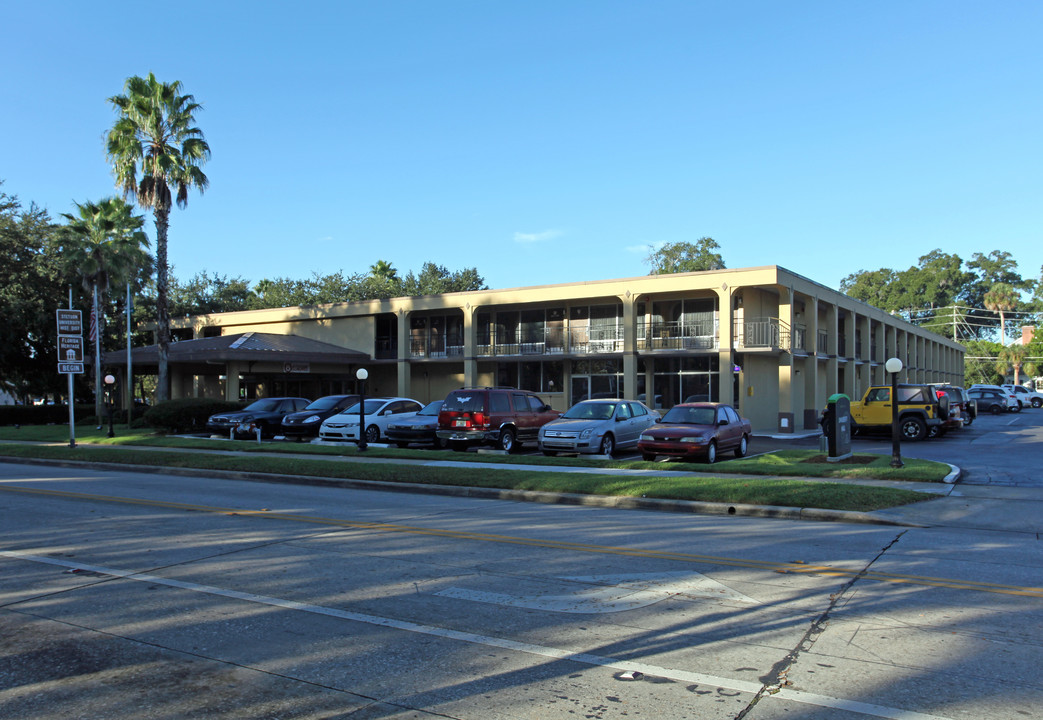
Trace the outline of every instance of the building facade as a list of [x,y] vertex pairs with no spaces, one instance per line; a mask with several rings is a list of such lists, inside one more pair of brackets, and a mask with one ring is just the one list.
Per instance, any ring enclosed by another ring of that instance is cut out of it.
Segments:
[[964,347],[778,266],[767,266],[589,282],[204,315],[178,320],[174,326],[191,331],[194,338],[256,333],[301,337],[353,351],[365,361],[321,364],[263,361],[215,363],[210,373],[172,366],[172,396],[212,396],[233,399],[263,395],[304,395],[310,397],[354,390],[354,371],[363,364],[369,372],[367,394],[410,396],[426,403],[462,386],[505,385],[536,391],[560,411],[583,398],[621,396],[663,408],[688,400],[712,400],[733,404],[762,433],[793,433],[817,429],[817,419],[829,396],[840,391],[855,399],[870,385],[890,382],[883,367],[889,356],[903,360],[899,381],[962,383]]

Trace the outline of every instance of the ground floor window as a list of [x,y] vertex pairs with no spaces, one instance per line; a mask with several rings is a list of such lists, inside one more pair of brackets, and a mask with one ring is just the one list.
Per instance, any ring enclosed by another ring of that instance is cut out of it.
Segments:
[[562,361],[523,361],[519,362],[497,362],[497,385],[516,388],[538,393],[555,393],[563,391],[563,376],[564,370]]
[[719,355],[711,355],[675,358],[656,358],[654,366],[653,386],[656,405],[667,409],[681,402],[720,401],[720,370]]
[[599,359],[595,360],[574,360],[570,362],[570,402],[574,404],[588,399],[603,398],[617,398],[623,396],[623,377],[621,361],[614,359]]

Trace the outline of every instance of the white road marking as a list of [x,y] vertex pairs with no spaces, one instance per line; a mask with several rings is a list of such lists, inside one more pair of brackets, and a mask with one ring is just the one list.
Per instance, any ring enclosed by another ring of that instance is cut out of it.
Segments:
[[435,593],[440,596],[471,601],[552,612],[596,614],[620,612],[647,606],[675,596],[701,597],[727,600],[748,604],[759,604],[755,600],[701,574],[688,572],[670,572],[653,574],[584,576],[560,578],[565,581],[589,586],[566,594],[520,596],[454,587]]
[[[80,563],[22,552],[0,550],[0,556],[15,559],[46,564],[154,584],[257,604],[337,618],[361,623],[554,659],[570,661],[588,665],[670,679],[680,682],[705,685],[754,695],[762,689],[759,684],[648,664],[539,645],[360,613],[170,579],[142,573]],[[944,717],[783,688],[761,699],[761,703],[777,698],[820,707],[849,711],[890,720],[952,720]]]

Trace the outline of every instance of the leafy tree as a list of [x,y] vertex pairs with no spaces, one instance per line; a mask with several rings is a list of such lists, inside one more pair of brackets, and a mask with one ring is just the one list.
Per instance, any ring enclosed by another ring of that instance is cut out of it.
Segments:
[[[69,269],[80,275],[84,288],[91,290],[93,310],[97,318],[97,348],[101,347],[104,330],[103,300],[112,281],[128,282],[143,268],[148,266],[151,257],[147,254],[148,240],[141,228],[144,223],[143,217],[133,215],[131,207],[118,198],[107,198],[99,202],[76,203],[78,214],[62,214],[68,223],[58,234],[64,259]],[[96,414],[100,416],[102,400],[100,366],[95,362],[95,398]]]
[[257,298],[246,279],[240,277],[232,278],[215,273],[210,275],[204,270],[183,284],[175,277],[171,278],[169,288],[169,306],[171,315],[200,315],[219,312],[247,310],[256,306]]
[[417,276],[411,271],[402,284],[402,295],[413,297],[445,293],[487,289],[484,280],[477,272],[476,268],[469,268],[456,272],[450,272],[443,266],[430,262],[425,262]]
[[[43,210],[32,204],[24,209],[17,197],[0,191],[0,306],[3,310],[3,321],[0,325],[0,380],[9,387],[14,395],[26,402],[31,396],[64,395],[67,391],[66,379],[57,373],[57,344],[56,309],[68,307],[71,277],[64,271],[58,248],[50,241],[58,227]],[[75,376],[77,384],[82,384],[79,376]]]
[[168,355],[170,339],[170,326],[168,310],[168,262],[167,242],[170,212],[173,202],[183,209],[187,204],[189,190],[194,188],[203,193],[210,183],[201,168],[210,157],[210,149],[200,129],[196,127],[194,115],[201,107],[190,94],[182,94],[181,82],[161,83],[150,72],[147,78],[136,76],[126,79],[123,94],[109,98],[119,116],[107,137],[107,155],[112,164],[117,186],[121,188],[125,196],[153,212],[156,226],[156,312],[159,362],[157,402],[167,401],[169,394]]
[[984,308],[998,313],[1000,321],[1000,345],[1006,346],[1005,333],[1005,313],[1013,310],[1017,307],[1019,300],[1018,294],[1014,287],[1004,282],[996,282],[984,296]]
[[883,310],[894,313],[902,309],[901,288],[898,278],[898,274],[893,270],[886,268],[882,268],[874,271],[861,270],[842,279],[840,285],[840,290],[849,296]]
[[694,242],[678,242],[668,243],[657,249],[653,247],[644,261],[652,266],[649,275],[666,274],[725,269],[725,264],[721,255],[717,251],[720,245],[711,237],[704,237]]
[[1029,351],[1026,346],[1018,344],[1002,347],[999,352],[996,367],[996,371],[1005,378],[1010,370],[1015,384],[1020,380],[1021,371]]

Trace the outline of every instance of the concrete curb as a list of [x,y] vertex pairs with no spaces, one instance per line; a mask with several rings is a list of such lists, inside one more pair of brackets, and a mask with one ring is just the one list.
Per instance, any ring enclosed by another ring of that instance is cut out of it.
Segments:
[[880,517],[864,512],[778,506],[771,506],[615,496],[604,496],[473,487],[391,482],[220,470],[143,466],[130,464],[0,456],[0,462],[21,464],[134,472],[192,477],[211,477],[234,480],[407,493],[593,507],[726,516],[838,522],[914,527],[926,527],[920,524]]

